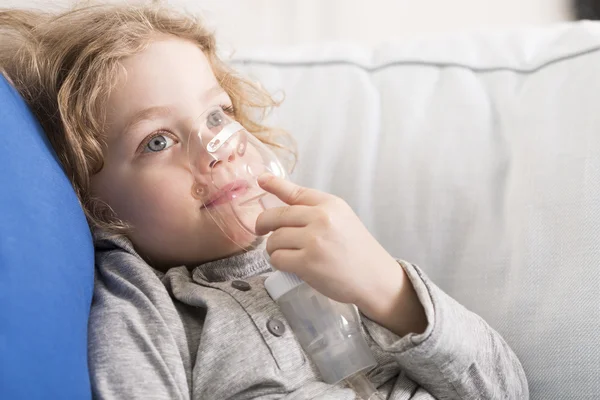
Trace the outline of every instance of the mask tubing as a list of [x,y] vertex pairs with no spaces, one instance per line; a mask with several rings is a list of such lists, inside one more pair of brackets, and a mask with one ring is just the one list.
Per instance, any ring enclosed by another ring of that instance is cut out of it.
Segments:
[[383,396],[380,394],[371,382],[364,373],[360,372],[345,379],[345,381],[351,389],[355,390],[354,391],[361,400],[384,400]]

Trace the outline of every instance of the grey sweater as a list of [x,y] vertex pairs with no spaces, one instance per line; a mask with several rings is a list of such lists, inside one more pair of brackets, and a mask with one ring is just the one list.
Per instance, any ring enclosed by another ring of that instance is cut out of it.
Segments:
[[[94,397],[101,399],[295,399],[355,399],[354,391],[342,385],[329,385],[321,382],[315,367],[299,345],[279,309],[267,293],[263,283],[270,270],[261,249],[198,266],[192,270],[185,267],[174,268],[163,274],[151,268],[135,251],[127,239],[101,239],[97,240],[95,289],[89,325],[89,363]],[[467,310],[440,290],[415,266],[405,262],[399,262],[414,286],[428,318],[428,327],[424,333],[399,337],[363,316],[363,332],[379,364],[367,374],[386,399],[528,399],[527,383],[521,365],[504,340],[478,316]]]

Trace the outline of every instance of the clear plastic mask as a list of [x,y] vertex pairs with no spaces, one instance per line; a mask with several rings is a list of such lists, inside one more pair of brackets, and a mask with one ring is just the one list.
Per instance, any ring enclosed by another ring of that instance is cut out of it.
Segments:
[[[225,113],[220,106],[206,110],[193,125],[199,129],[189,135],[187,147],[190,169],[194,177],[192,195],[202,202],[202,206],[231,240],[238,243],[236,231],[240,231],[243,236],[256,235],[255,226],[258,215],[266,209],[284,204],[279,199],[260,188],[257,182],[258,176],[267,173],[286,178],[286,172],[273,151],[250,133],[240,124]],[[242,248],[246,244],[239,243]]]

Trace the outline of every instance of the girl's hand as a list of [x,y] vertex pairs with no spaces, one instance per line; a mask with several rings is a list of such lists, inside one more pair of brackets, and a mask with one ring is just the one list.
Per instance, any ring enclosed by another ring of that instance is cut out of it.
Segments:
[[286,180],[269,175],[259,177],[260,186],[289,205],[264,211],[257,219],[256,230],[260,236],[273,232],[267,241],[267,250],[276,269],[294,273],[316,290],[336,301],[356,304],[361,311],[371,319],[401,335],[415,331],[411,325],[415,325],[415,318],[408,314],[420,311],[422,325],[417,328],[424,330],[426,321],[422,307],[403,269],[396,261],[375,239],[364,226],[348,204],[338,197],[312,189],[304,188]]

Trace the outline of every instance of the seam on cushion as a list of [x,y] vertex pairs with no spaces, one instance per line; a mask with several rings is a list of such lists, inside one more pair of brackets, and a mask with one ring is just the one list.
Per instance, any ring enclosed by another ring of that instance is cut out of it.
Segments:
[[244,65],[256,65],[287,68],[307,68],[324,67],[347,66],[357,68],[372,74],[394,67],[415,66],[438,68],[455,68],[466,69],[478,73],[511,72],[522,74],[531,74],[550,66],[558,63],[590,54],[595,52],[600,51],[600,46],[596,46],[591,48],[562,56],[544,62],[537,66],[530,68],[515,68],[506,66],[490,67],[480,67],[472,66],[455,62],[433,62],[416,60],[394,61],[371,67],[350,61],[344,60],[312,61],[293,62],[275,61],[271,61],[255,59],[234,59],[230,61],[231,64]]

